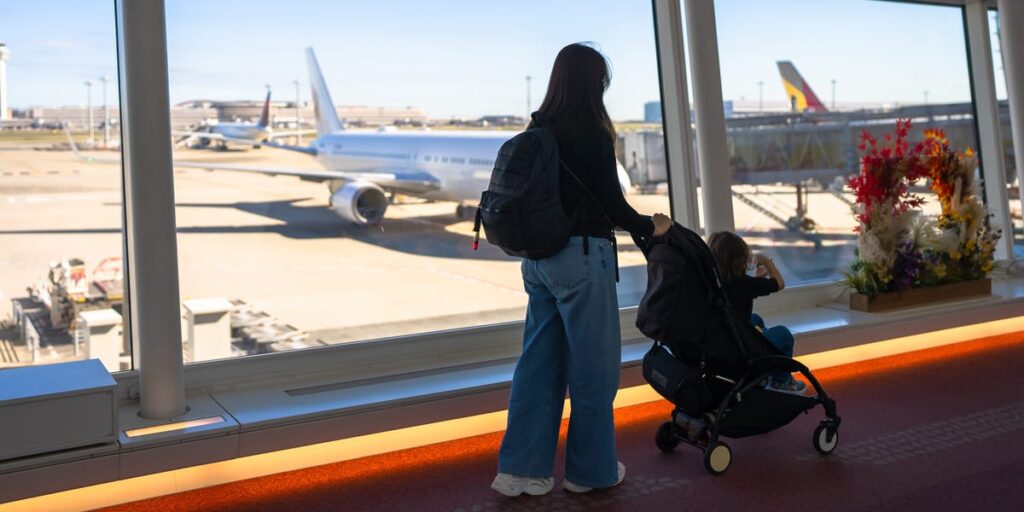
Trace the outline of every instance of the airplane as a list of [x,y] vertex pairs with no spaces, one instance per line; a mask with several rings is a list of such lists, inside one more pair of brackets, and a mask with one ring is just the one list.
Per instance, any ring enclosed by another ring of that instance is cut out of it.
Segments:
[[777,63],[783,83],[790,101],[792,111],[797,112],[829,112],[825,106],[819,99],[810,86],[803,78],[791,61],[778,61]]
[[[317,138],[308,146],[295,146],[264,139],[262,145],[311,155],[324,170],[276,168],[213,162],[194,162],[175,160],[174,167],[294,176],[304,180],[325,183],[330,191],[330,209],[344,219],[356,225],[379,225],[396,193],[431,200],[457,202],[456,215],[466,220],[476,211],[467,205],[477,202],[488,185],[495,158],[501,145],[516,134],[508,131],[452,132],[400,131],[392,129],[373,131],[352,131],[339,118],[312,48],[306,48],[306,55],[316,119]],[[625,191],[631,186],[623,166],[618,164],[618,178]],[[72,150],[81,158],[91,161],[106,161],[104,159],[82,156],[68,135]]]
[[267,94],[262,109],[260,117],[256,123],[236,122],[207,124],[194,131],[172,131],[173,135],[180,137],[175,145],[180,146],[192,141],[198,141],[198,145],[204,147],[209,146],[212,141],[217,141],[219,149],[226,149],[228,142],[250,145],[257,150],[262,144],[275,138],[289,137],[306,131],[299,130],[284,132],[273,131],[270,125],[270,106],[271,92],[268,85]]

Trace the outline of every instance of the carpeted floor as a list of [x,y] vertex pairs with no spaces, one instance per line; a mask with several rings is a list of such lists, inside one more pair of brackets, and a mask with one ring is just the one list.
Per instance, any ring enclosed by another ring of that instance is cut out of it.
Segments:
[[1024,332],[819,371],[815,373],[836,400],[843,420],[840,445],[831,457],[821,457],[812,449],[811,434],[822,415],[820,408],[769,434],[728,442],[734,454],[729,472],[716,478],[704,471],[699,450],[682,445],[672,454],[661,454],[653,444],[654,431],[671,410],[667,403],[644,404],[616,411],[620,459],[628,466],[626,482],[616,488],[578,496],[560,489],[561,470],[556,468],[556,489],[544,497],[503,498],[488,489],[495,472],[499,433],[280,474],[137,502],[107,509],[114,511],[186,510],[191,511],[295,510],[310,511],[561,511],[590,510],[629,511],[682,510],[773,511],[777,510],[894,511],[1024,511]]

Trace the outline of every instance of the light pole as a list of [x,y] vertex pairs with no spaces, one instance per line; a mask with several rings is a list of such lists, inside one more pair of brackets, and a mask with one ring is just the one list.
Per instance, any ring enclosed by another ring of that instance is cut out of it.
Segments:
[[87,103],[88,119],[89,137],[87,143],[88,146],[94,146],[94,114],[92,104],[91,88],[93,84],[92,80],[87,80],[83,83],[87,88]]
[[831,109],[836,111],[836,86],[837,80],[832,78],[831,83],[832,88],[831,93]]
[[0,120],[5,120],[9,118],[8,102],[9,104],[6,75],[7,76],[6,68],[10,53],[5,43],[0,40]]
[[527,122],[529,122],[530,116],[532,113],[531,90],[531,81],[532,77],[528,75],[525,76],[526,84],[526,105],[527,103],[526,116]]
[[758,111],[763,113],[763,86],[764,82],[762,81],[758,81],[759,95],[759,104],[758,102],[759,107]]
[[924,105],[927,106],[929,105],[929,92],[930,91],[927,90],[923,91],[924,101]]
[[300,85],[299,80],[295,79],[293,83],[295,87],[296,98],[295,102],[296,122],[295,122],[297,137],[297,145],[302,145],[301,118],[301,106]]
[[107,84],[109,80],[109,76],[102,76],[97,79],[102,83],[103,105],[103,114],[104,118],[103,122],[104,132],[104,138],[103,147],[108,149],[110,140],[110,120],[107,96]]

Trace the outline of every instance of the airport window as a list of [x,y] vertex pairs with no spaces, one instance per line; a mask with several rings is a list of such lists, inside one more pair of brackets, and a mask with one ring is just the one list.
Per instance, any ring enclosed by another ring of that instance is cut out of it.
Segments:
[[[789,284],[836,280],[852,261],[856,244],[855,219],[851,211],[853,196],[845,181],[859,170],[858,137],[865,129],[879,137],[892,132],[899,117],[913,119],[912,137],[920,141],[926,128],[944,129],[956,149],[977,148],[962,12],[958,7],[858,0],[764,2],[757,0],[719,0],[716,7],[735,225],[754,251],[767,253],[779,266]],[[915,192],[926,198],[925,214],[938,214],[939,204],[923,182]],[[865,26],[874,34],[899,34],[891,38],[865,37]],[[829,21],[843,18],[843,25]]]
[[126,277],[123,272],[122,181],[115,21],[109,0],[43,2],[17,0],[4,3],[0,26],[0,368],[97,359],[111,372],[131,369],[131,346],[122,325],[122,302]]
[[[182,0],[166,3],[171,104],[176,146],[175,192],[184,334],[189,338],[189,310],[214,303],[225,313],[209,339],[185,339],[186,362],[280,351],[521,320],[526,302],[518,260],[485,243],[472,251],[473,209],[489,180],[488,172],[465,173],[465,163],[491,167],[499,144],[522,129],[529,112],[539,106],[555,55],[568,42],[595,41],[612,62],[613,78],[605,99],[619,135],[618,149],[626,198],[642,213],[669,212],[667,174],[660,117],[645,117],[644,104],[661,101],[650,1],[611,2],[597,13],[587,0],[552,3],[528,0],[527,6],[428,4],[410,3],[402,10],[372,3],[327,7],[323,3],[228,0],[211,4]],[[646,285],[645,264],[626,233],[620,233],[620,306],[636,306]],[[532,27],[514,46],[492,37],[495,18],[510,26]],[[365,45],[379,35],[379,19],[395,23],[391,45]],[[437,152],[423,155],[430,169],[405,168],[424,140]],[[294,100],[305,106],[297,130],[278,125],[277,117],[294,119]],[[296,130],[315,151],[297,152],[271,146],[298,144]],[[424,20],[432,20],[436,30],[429,39],[418,36]],[[247,28],[237,32],[214,20],[227,18]],[[319,95],[310,90],[311,74],[327,87]],[[262,34],[276,33],[274,45],[261,45]],[[219,40],[224,46],[211,53],[204,41]],[[268,93],[269,84],[269,117],[260,119]],[[473,52],[461,51],[467,40],[475,40]],[[324,170],[339,173],[339,179],[324,179]],[[294,79],[305,85],[295,99]],[[280,168],[302,177],[274,175]],[[534,13],[542,8],[552,12],[540,19]],[[270,52],[251,52],[254,43]],[[307,54],[318,64],[307,68]],[[255,172],[218,172],[242,168]],[[193,15],[200,4],[205,16]]]
[[1012,135],[1012,128],[1009,118],[1009,109],[1007,87],[999,28],[999,14],[995,11],[990,11],[989,23],[991,32],[991,43],[993,50],[993,60],[997,97],[999,101],[1000,125],[1007,176],[1007,182],[1010,186],[1009,191],[1010,214],[1013,225],[1012,232],[1017,259],[1024,257],[1024,219],[1022,219],[1022,206],[1021,185],[1017,179],[1017,162],[1014,156],[1014,151]]

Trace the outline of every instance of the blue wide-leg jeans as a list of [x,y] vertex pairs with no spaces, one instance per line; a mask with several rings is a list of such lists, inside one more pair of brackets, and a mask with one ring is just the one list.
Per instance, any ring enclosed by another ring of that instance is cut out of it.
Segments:
[[[795,340],[794,336],[790,330],[784,326],[775,326],[770,328],[766,328],[765,323],[762,317],[755,313],[752,316],[751,320],[754,325],[760,329],[764,337],[784,355],[788,357],[793,357]],[[773,376],[776,380],[785,382],[793,379],[792,375],[787,372],[782,372]]]
[[612,242],[599,238],[589,238],[589,254],[584,254],[583,238],[575,235],[561,252],[549,258],[522,261],[522,273],[529,300],[526,318],[522,353],[515,367],[510,397],[508,421],[499,454],[499,472],[519,476],[543,478],[551,476],[565,397],[568,388],[571,407],[566,453],[565,478],[576,484],[597,488],[613,486],[617,481],[617,459],[613,418],[613,402],[618,388],[621,359],[621,339],[615,277],[615,256]]

